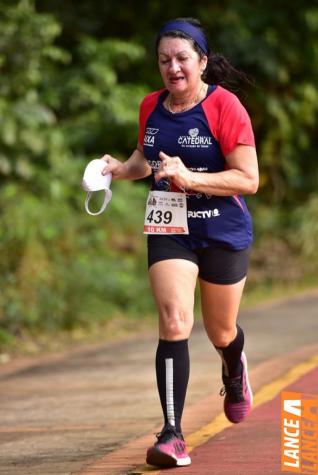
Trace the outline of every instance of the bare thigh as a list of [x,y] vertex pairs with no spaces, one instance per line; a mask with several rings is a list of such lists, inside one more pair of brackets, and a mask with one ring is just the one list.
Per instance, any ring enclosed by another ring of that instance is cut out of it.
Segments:
[[201,301],[202,314],[205,327],[208,335],[213,344],[217,346],[224,347],[228,345],[236,337],[236,322],[240,303],[246,279],[244,278],[239,282],[234,284],[226,285],[214,284],[200,279]]
[[170,259],[157,262],[150,267],[149,271],[150,281],[154,297],[159,313],[159,334],[160,338],[172,341],[189,338],[193,324],[194,293],[195,289],[198,272],[198,268],[196,264],[190,261],[183,259]]

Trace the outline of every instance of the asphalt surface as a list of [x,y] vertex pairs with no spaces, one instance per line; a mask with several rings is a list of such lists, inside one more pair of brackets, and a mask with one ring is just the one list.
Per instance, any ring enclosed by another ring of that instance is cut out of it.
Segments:
[[[70,474],[79,473],[96,460],[119,449],[135,439],[154,432],[161,420],[160,406],[155,384],[154,361],[157,339],[154,333],[130,341],[80,349],[64,354],[37,359],[33,361],[8,363],[0,366],[0,474],[29,475]],[[265,362],[274,358],[286,357],[297,349],[317,343],[318,327],[318,291],[309,294],[241,311],[239,321],[246,334],[246,351],[251,369],[256,368]],[[190,383],[186,403],[189,408],[211,394],[217,395],[221,385],[220,376],[220,360],[207,338],[202,325],[198,323],[193,332],[190,343],[191,361]],[[115,470],[99,472],[108,475],[115,474]]]

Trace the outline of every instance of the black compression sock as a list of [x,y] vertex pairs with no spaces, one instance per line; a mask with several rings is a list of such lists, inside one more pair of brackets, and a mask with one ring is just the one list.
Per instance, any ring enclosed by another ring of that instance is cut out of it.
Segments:
[[159,342],[156,355],[156,372],[158,389],[165,422],[175,427],[178,432],[181,432],[181,420],[185,399],[189,377],[189,359],[188,340],[174,341],[169,341],[160,339]]
[[216,349],[220,355],[223,363],[223,372],[225,376],[233,378],[240,375],[242,371],[241,355],[244,345],[244,334],[242,329],[237,325],[237,334],[234,340],[226,347],[218,347],[214,345]]

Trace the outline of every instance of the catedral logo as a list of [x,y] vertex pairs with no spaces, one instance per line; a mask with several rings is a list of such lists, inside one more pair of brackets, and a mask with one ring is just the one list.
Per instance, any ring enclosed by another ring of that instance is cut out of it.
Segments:
[[281,399],[282,420],[281,431],[281,470],[284,472],[290,472],[302,474],[318,474],[318,396],[308,395],[300,393],[290,392],[282,392]]
[[209,136],[200,136],[199,133],[199,129],[197,128],[192,128],[194,129],[189,129],[188,134],[189,135],[183,136],[179,136],[178,140],[178,144],[182,146],[182,147],[197,148],[195,147],[203,148],[207,148],[212,145],[212,138]]

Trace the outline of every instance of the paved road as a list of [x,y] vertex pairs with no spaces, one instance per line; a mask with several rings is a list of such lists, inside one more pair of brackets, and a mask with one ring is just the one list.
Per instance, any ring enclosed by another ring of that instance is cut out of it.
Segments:
[[[146,335],[139,340],[81,349],[55,357],[48,357],[19,367],[19,363],[0,366],[0,474],[13,475],[59,475],[80,472],[88,463],[105,455],[131,440],[154,431],[161,418],[158,398],[155,385],[153,364],[157,335]],[[298,348],[317,343],[318,327],[318,291],[307,295],[249,309],[241,312],[240,321],[246,333],[246,349],[251,369],[270,359],[288,354]],[[201,325],[197,324],[191,339],[191,374],[186,406],[190,406],[212,393],[217,394],[220,387],[220,362],[217,354],[210,344]],[[103,472],[108,475],[112,472]]]

